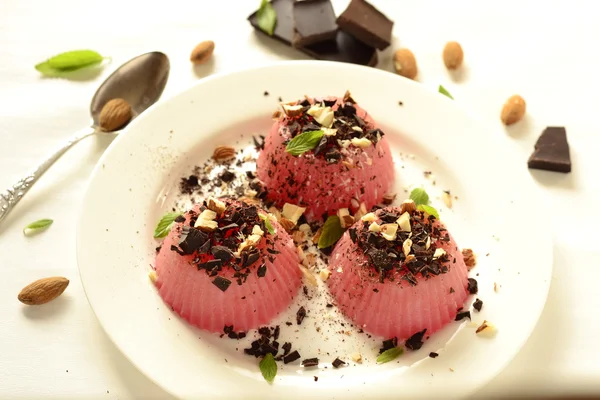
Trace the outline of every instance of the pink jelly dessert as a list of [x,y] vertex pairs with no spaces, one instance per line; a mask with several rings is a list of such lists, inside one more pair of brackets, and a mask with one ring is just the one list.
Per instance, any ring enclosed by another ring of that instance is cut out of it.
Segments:
[[[378,129],[373,119],[347,93],[343,98],[331,97],[320,99],[307,99],[282,106],[285,112],[274,115],[277,119],[265,139],[264,148],[260,153],[257,162],[257,176],[265,185],[268,191],[268,198],[275,201],[278,206],[288,203],[307,208],[304,215],[308,221],[320,220],[326,213],[334,213],[341,208],[349,208],[355,212],[362,202],[365,210],[380,202],[393,183],[394,177],[394,167],[389,145],[382,131]],[[323,133],[314,135],[319,131]]]
[[467,269],[461,251],[442,223],[422,211],[416,210],[413,201],[407,201],[400,207],[387,207],[365,215],[344,233],[331,255],[329,268],[332,274],[327,282],[330,290],[342,311],[361,328],[373,334],[401,339],[432,334],[454,319],[476,281],[467,278]]
[[292,239],[280,225],[263,210],[245,203],[228,199],[211,199],[180,216],[164,242],[156,258],[156,285],[163,300],[178,314],[192,324],[212,332],[222,332],[227,325],[236,331],[246,331],[267,323],[287,307],[298,291],[301,284],[300,260]]

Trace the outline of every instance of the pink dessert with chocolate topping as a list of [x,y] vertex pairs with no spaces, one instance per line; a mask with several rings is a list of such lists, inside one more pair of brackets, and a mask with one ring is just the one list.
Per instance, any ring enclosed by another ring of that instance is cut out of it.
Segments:
[[378,129],[373,119],[347,93],[343,98],[333,97],[308,99],[282,105],[284,112],[275,113],[276,120],[265,140],[264,146],[257,159],[257,176],[268,189],[268,198],[280,206],[286,203],[294,204],[306,208],[305,216],[308,221],[320,220],[325,214],[332,214],[341,208],[348,208],[355,213],[360,207],[364,212],[380,202],[394,182],[394,166],[389,145],[382,131]]
[[332,275],[327,282],[338,307],[361,328],[368,332],[386,337],[405,339],[418,336],[416,343],[410,344],[416,347],[425,334],[430,335],[455,319],[457,312],[462,308],[469,292],[476,292],[476,281],[467,278],[467,269],[461,252],[443,224],[434,217],[416,209],[414,202],[408,200],[400,207],[387,207],[365,215],[346,231],[336,246],[331,256],[329,267]]
[[224,327],[245,332],[268,322],[287,307],[297,293],[301,283],[300,260],[292,239],[274,218],[258,207],[230,199],[209,199],[178,218],[163,244],[156,258],[156,285],[162,298],[176,312],[190,323],[211,332],[223,332]]

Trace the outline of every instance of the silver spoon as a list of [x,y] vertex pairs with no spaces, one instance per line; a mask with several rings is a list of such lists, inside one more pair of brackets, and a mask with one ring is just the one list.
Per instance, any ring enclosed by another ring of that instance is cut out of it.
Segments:
[[[90,109],[92,120],[92,125],[74,134],[59,148],[42,162],[36,169],[0,194],[0,222],[4,219],[34,184],[49,168],[55,162],[70,148],[83,139],[97,133],[107,134],[100,129],[99,124],[99,117],[103,106],[110,100],[116,98],[121,98],[128,102],[132,109],[132,120],[157,101],[163,92],[169,76],[170,66],[168,57],[160,52],[150,52],[134,58],[124,64],[111,74],[98,89],[91,102]],[[119,134],[119,130],[108,133],[109,134]]]

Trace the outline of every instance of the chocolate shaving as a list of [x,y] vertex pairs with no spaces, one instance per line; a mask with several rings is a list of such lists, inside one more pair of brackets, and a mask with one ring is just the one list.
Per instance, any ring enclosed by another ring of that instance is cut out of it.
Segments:
[[318,366],[319,362],[319,359],[317,358],[309,358],[311,359],[306,359],[302,361],[302,366],[305,367],[305,368]]
[[343,361],[338,358],[337,358],[332,362],[332,366],[335,368],[338,368],[344,365],[346,365],[346,362]]
[[296,320],[298,325],[300,325],[304,319],[306,315],[306,310],[302,305],[298,310],[296,314]]

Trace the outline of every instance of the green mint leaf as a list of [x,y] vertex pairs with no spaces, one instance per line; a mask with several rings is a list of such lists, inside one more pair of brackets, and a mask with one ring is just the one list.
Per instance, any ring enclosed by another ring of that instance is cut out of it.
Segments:
[[53,223],[53,219],[41,219],[27,225],[23,230],[23,233],[26,235],[31,232],[35,231],[39,231],[47,228]]
[[166,214],[161,218],[156,227],[154,234],[154,238],[163,238],[168,235],[174,222],[177,217],[181,215],[181,213],[171,212]]
[[276,233],[276,232],[271,222],[270,218],[266,215],[260,214],[260,218],[264,221],[265,225],[265,227],[270,234],[274,236]]
[[423,204],[427,205],[429,202],[429,197],[426,191],[422,188],[414,188],[410,194],[410,199],[414,201],[416,205],[420,205]]
[[275,10],[271,4],[268,0],[262,0],[260,7],[257,13],[257,21],[259,28],[269,35],[273,35],[274,31],[277,21],[277,15]]
[[439,85],[438,92],[450,98],[451,99],[453,99],[452,95],[441,85]]
[[376,362],[380,364],[386,363],[392,361],[404,353],[402,352],[404,351],[402,347],[396,347],[387,350],[382,353],[377,357]]
[[319,130],[315,131],[308,131],[298,135],[289,142],[286,147],[286,151],[290,154],[294,156],[298,156],[302,154],[315,148],[319,143],[324,134],[323,130]]
[[36,69],[43,74],[49,76],[60,76],[70,72],[101,63],[104,59],[104,57],[95,51],[89,50],[76,50],[59,54],[35,66]]
[[433,207],[428,205],[422,204],[417,206],[417,209],[435,217],[437,219],[439,219],[439,214],[437,210]]
[[338,216],[334,215],[328,217],[328,218],[323,226],[321,234],[319,238],[318,245],[319,248],[325,248],[329,247],[333,245],[343,236],[344,230],[341,226],[340,221]]
[[267,353],[264,358],[260,361],[259,366],[261,372],[265,380],[272,384],[276,376],[277,372],[277,365],[272,354],[271,353]]

